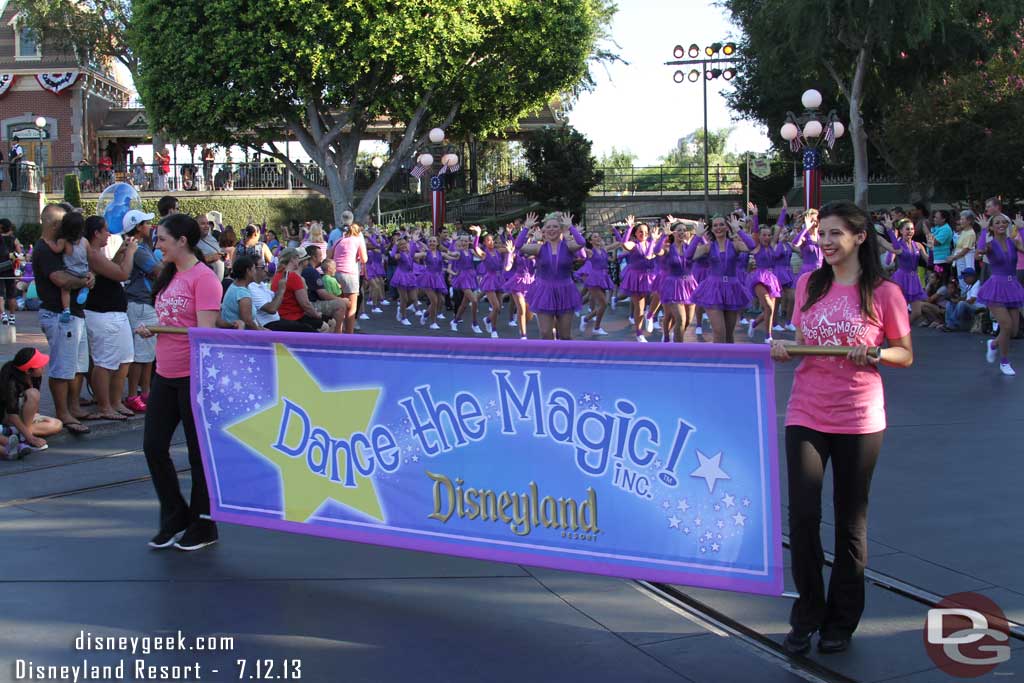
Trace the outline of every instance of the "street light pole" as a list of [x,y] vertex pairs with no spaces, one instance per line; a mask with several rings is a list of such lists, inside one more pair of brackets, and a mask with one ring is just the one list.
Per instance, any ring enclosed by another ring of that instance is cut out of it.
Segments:
[[703,107],[703,126],[704,130],[703,139],[704,172],[704,218],[705,222],[709,222],[709,150],[707,88],[708,79],[707,62],[703,60],[702,65]]
[[[371,164],[374,168],[376,172],[376,179],[379,181],[381,170],[385,160],[379,156],[374,156],[371,160]],[[376,221],[378,228],[381,224],[381,220],[380,193],[382,188],[379,188],[376,195],[376,212],[377,214]]]

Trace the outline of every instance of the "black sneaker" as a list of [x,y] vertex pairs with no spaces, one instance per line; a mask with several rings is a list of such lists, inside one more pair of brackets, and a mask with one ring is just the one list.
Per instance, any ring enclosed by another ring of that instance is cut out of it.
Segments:
[[827,637],[823,636],[819,639],[818,646],[819,652],[823,654],[834,654],[846,651],[850,647],[851,638],[847,636],[831,636]]
[[814,632],[801,632],[794,628],[787,635],[783,643],[783,647],[787,653],[794,655],[800,655],[805,654],[811,649],[811,639]]
[[200,521],[192,524],[178,540],[174,543],[174,547],[183,551],[194,551],[213,544],[218,541],[218,532],[215,524],[207,521]]
[[174,544],[185,531],[187,527],[181,527],[176,529],[172,526],[171,530],[162,530],[148,542],[149,547],[156,549],[161,549],[169,547]]

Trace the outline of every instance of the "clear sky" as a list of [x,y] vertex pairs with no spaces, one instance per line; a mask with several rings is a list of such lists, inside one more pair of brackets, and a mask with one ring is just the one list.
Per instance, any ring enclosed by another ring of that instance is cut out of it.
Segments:
[[[677,84],[672,79],[677,67],[665,66],[663,62],[673,60],[674,45],[697,43],[702,49],[708,44],[737,37],[738,31],[730,22],[726,11],[709,0],[618,0],[618,10],[611,34],[620,47],[618,52],[629,64],[618,63],[607,69],[599,67],[595,70],[597,86],[594,92],[583,95],[569,114],[570,123],[592,140],[596,157],[606,153],[614,147],[636,153],[638,165],[653,165],[683,137],[704,125],[701,82]],[[728,90],[729,84],[721,78],[708,82],[708,127],[712,130],[735,126],[729,145],[730,151],[766,151],[770,144],[763,129],[748,121],[736,121],[720,92]]]

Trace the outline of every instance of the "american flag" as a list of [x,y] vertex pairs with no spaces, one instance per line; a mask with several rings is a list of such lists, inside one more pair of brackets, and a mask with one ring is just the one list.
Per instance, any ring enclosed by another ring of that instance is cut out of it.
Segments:
[[429,169],[429,167],[416,163],[415,167],[410,171],[410,175],[416,178],[422,177]]
[[830,120],[825,127],[825,141],[829,149],[830,149],[834,146],[836,138],[834,124]]

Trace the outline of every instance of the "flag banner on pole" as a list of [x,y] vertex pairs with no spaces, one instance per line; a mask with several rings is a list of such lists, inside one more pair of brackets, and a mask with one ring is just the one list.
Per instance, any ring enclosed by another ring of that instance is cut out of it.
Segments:
[[647,348],[604,342],[536,342],[260,332],[194,328],[189,331],[192,357],[192,402],[215,521],[408,549],[605,575],[776,595],[784,589],[773,367],[764,345],[651,345]]
[[770,162],[767,158],[755,157],[750,160],[750,171],[757,177],[762,179],[768,177],[771,173],[771,167]]
[[421,164],[417,163],[414,167],[410,172],[411,177],[419,178],[423,176],[430,168]]
[[819,149],[809,147],[805,149],[803,156],[805,208],[820,208],[821,202],[821,153]]
[[445,211],[446,207],[444,185],[444,178],[438,175],[431,178],[431,204],[432,226],[434,235],[440,234],[445,221]]

